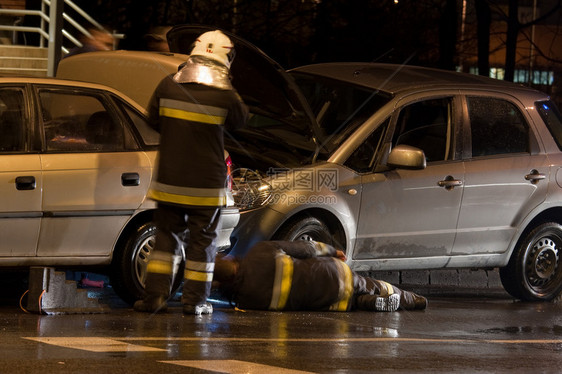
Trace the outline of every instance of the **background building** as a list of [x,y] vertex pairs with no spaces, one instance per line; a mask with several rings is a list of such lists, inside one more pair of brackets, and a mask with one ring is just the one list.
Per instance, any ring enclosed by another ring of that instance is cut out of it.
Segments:
[[[560,0],[332,0],[108,0],[72,0],[112,33],[124,35],[115,48],[134,50],[147,49],[146,35],[156,27],[169,27],[177,24],[192,23],[213,25],[233,32],[255,44],[284,67],[289,68],[311,63],[329,61],[374,61],[435,67],[490,76],[532,86],[550,93],[561,104],[560,82],[562,78],[562,6]],[[11,33],[4,31],[0,39],[1,44],[39,45],[40,34],[27,32]],[[0,9],[40,9],[44,0],[0,0]],[[1,24],[32,26],[39,27],[39,17],[15,15],[0,15]],[[74,26],[65,21],[65,30],[72,34],[78,32]],[[74,47],[72,40],[66,38],[62,43],[67,50]],[[67,4],[64,9],[70,17],[77,12]]]

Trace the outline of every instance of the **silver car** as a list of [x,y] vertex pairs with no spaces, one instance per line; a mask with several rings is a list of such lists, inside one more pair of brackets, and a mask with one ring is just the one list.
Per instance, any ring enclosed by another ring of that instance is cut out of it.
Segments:
[[[243,251],[257,241],[267,239],[311,239],[329,242],[346,250],[351,267],[356,270],[385,270],[500,267],[501,280],[506,290],[515,297],[527,300],[552,299],[562,290],[562,263],[560,250],[562,243],[561,206],[562,126],[560,114],[547,95],[536,91],[478,77],[422,68],[374,64],[324,64],[295,69],[289,73],[306,97],[317,126],[317,135],[282,136],[295,149],[309,152],[305,162],[258,169],[259,177],[253,176],[255,186],[245,196],[252,196],[233,235],[233,251]],[[276,153],[284,144],[272,139],[270,147],[248,135],[247,149],[256,149],[252,157],[282,160]],[[259,125],[259,132],[281,135],[278,125]]]
[[[54,79],[28,78],[0,78],[0,238],[0,266],[17,268],[33,266],[73,267],[96,266],[110,270],[113,288],[124,300],[133,301],[143,296],[146,265],[153,242],[155,228],[151,218],[156,204],[145,197],[151,181],[159,138],[158,134],[147,125],[143,108],[120,92],[101,85]],[[230,245],[229,237],[239,218],[238,210],[234,207],[224,208],[218,246],[226,247]]]
[[[233,180],[236,201],[241,212],[240,221],[231,238],[231,253],[241,255],[252,245],[261,240],[317,240],[331,243],[347,252],[349,266],[357,271],[460,268],[499,268],[503,285],[511,295],[524,300],[551,300],[562,291],[562,173],[562,118],[546,94],[524,87],[478,76],[418,67],[369,63],[330,63],[305,66],[287,72],[253,45],[228,33],[235,41],[237,56],[233,66],[234,85],[252,110],[252,117],[244,130],[227,137],[226,146],[234,162]],[[171,50],[185,54],[195,37],[208,29],[192,26],[177,26],[167,34]]]

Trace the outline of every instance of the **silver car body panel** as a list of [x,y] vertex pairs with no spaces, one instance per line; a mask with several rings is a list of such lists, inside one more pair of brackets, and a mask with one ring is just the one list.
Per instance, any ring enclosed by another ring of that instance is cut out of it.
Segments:
[[[2,223],[0,227],[0,258],[14,256],[35,256],[41,221],[42,179],[40,160],[38,153],[29,155],[6,155],[0,157],[0,196],[2,196],[2,204],[0,208],[0,219]],[[22,177],[33,177],[36,186],[34,189],[24,190],[17,189],[16,179]]]
[[448,191],[437,185],[437,181],[447,175],[452,175],[461,179],[464,172],[462,163],[456,162],[451,164],[428,165],[425,170],[394,170],[384,173],[376,173],[362,176],[362,200],[360,217],[354,249],[351,258],[355,260],[413,257],[434,257],[450,255],[454,242],[458,216],[463,192],[463,188],[458,188]]
[[[144,152],[119,152],[117,153],[95,153],[75,154],[71,157],[65,154],[47,154],[41,155],[42,162],[44,194],[42,211],[49,213],[42,220],[40,238],[37,251],[37,256],[110,256],[119,234],[132,214],[139,208],[146,196],[152,176],[152,165]],[[128,173],[138,173],[139,184],[130,186],[122,183],[122,176]]]

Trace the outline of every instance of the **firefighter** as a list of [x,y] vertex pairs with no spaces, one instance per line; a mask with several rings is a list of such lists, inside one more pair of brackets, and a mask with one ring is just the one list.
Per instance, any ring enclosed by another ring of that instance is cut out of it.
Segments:
[[[146,296],[134,304],[135,311],[155,313],[167,311],[167,303],[176,275],[185,277],[182,293],[183,314],[212,314],[212,305],[206,301],[210,293],[216,252],[215,241],[221,208],[226,204],[227,168],[225,161],[223,131],[233,131],[243,126],[247,120],[248,111],[230,81],[230,67],[234,54],[234,47],[230,39],[217,29],[199,36],[186,62],[181,65],[177,73],[163,79],[157,87],[149,103],[149,119],[151,124],[161,135],[156,177],[149,190],[149,197],[159,202],[155,216],[155,223],[157,228],[155,247],[147,265]],[[184,247],[186,259],[184,272],[178,269]]]
[[244,309],[267,310],[316,310],[349,311],[354,309],[376,311],[387,311],[425,309],[427,305],[427,299],[412,292],[402,290],[386,282],[362,276],[352,271],[346,263],[344,253],[327,244],[311,241],[262,241],[253,246],[243,258],[239,259],[229,255],[217,257],[214,277],[215,281],[214,287],[218,287],[238,308]]

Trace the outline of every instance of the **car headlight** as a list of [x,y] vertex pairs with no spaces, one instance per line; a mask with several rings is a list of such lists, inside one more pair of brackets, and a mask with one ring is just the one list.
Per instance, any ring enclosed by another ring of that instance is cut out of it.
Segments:
[[264,179],[260,173],[249,169],[237,169],[232,172],[232,193],[236,207],[241,211],[254,209],[265,205],[270,201],[272,194],[272,186],[266,181]]

